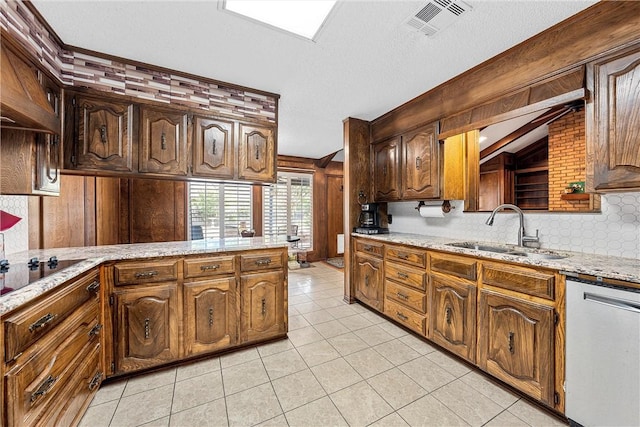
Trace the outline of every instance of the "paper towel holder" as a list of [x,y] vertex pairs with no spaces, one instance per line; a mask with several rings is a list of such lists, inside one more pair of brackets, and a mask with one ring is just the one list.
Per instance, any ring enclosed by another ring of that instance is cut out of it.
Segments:
[[[449,200],[444,200],[441,207],[443,212],[445,213],[449,213],[452,209],[455,209],[455,206],[452,206]],[[418,206],[414,208],[419,211],[421,207],[426,205],[424,201],[419,201]]]

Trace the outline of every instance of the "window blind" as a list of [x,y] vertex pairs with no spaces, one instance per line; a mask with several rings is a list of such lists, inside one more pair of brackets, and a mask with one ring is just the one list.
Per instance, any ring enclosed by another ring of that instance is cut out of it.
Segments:
[[300,239],[297,247],[308,249],[313,248],[313,196],[312,192],[313,174],[279,172],[276,183],[264,188],[263,232],[265,236],[290,235],[297,235]]
[[246,184],[199,182],[191,182],[189,186],[188,194],[190,233],[190,239],[230,237],[237,237],[242,229],[252,229],[252,187]]

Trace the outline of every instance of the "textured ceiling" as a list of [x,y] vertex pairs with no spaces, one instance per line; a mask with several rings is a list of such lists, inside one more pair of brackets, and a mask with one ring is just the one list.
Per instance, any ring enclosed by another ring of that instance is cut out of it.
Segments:
[[278,154],[319,158],[342,148],[342,120],[349,117],[371,120],[447,80],[592,5],[595,1],[546,1],[538,0],[502,1],[466,0],[474,9],[464,15],[455,23],[430,39],[413,31],[402,23],[427,1],[371,1],[339,0],[315,42],[305,40],[220,10],[216,0],[200,1],[181,0],[169,1],[76,1],[34,0],[33,4],[66,44],[280,94]]

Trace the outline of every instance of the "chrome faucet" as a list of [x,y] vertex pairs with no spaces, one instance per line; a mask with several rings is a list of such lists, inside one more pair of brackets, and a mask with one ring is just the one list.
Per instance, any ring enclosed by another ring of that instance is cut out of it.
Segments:
[[539,244],[538,229],[535,236],[528,236],[525,234],[524,223],[524,215],[521,209],[515,205],[511,204],[501,204],[494,209],[485,223],[487,225],[492,226],[494,221],[495,215],[498,211],[505,208],[509,208],[515,211],[519,214],[519,223],[518,242],[518,246],[525,246],[525,242],[526,243],[530,242]]

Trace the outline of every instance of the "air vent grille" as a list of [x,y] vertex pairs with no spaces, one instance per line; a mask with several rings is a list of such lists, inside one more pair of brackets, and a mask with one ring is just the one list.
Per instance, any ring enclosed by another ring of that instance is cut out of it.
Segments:
[[458,17],[471,10],[472,7],[460,0],[432,0],[420,9],[405,21],[405,24],[412,28],[413,30],[418,31],[428,36],[432,36],[454,23]]

